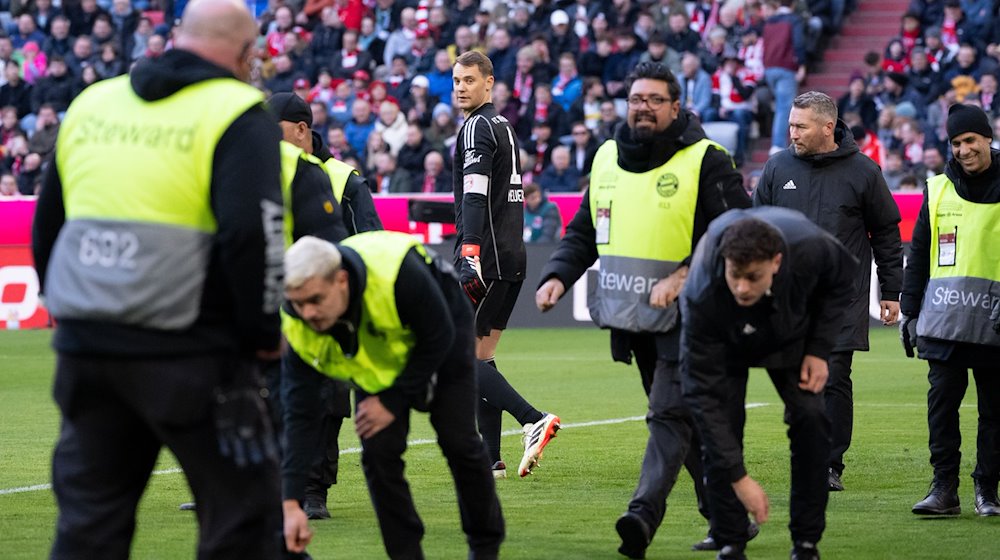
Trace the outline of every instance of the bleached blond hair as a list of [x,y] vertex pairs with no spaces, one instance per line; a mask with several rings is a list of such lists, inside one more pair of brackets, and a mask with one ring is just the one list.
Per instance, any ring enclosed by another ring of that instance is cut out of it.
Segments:
[[304,236],[292,244],[286,252],[284,258],[284,284],[286,289],[296,289],[300,287],[311,278],[322,278],[329,279],[341,268],[342,258],[340,251],[335,245],[327,241],[311,236]]

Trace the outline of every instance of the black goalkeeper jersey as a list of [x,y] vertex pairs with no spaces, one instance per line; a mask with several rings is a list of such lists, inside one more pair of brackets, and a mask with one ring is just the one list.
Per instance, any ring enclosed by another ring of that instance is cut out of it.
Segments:
[[[520,174],[520,160],[519,147],[512,126],[506,118],[498,114],[492,103],[486,103],[471,114],[466,120],[458,134],[454,159],[454,191],[458,240],[455,251],[455,259],[457,264],[462,243],[478,242],[481,248],[480,260],[483,277],[508,281],[522,281],[525,275],[526,259],[523,238],[523,187]],[[489,178],[485,208],[465,204],[464,179],[467,174],[480,174]],[[470,214],[484,211],[481,231],[474,231],[467,224],[480,223]]]

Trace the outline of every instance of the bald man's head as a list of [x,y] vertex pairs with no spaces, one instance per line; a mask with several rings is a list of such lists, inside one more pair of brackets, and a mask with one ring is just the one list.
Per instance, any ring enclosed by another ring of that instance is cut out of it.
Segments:
[[250,69],[250,54],[257,35],[257,26],[242,0],[195,0],[187,4],[174,43],[176,48],[190,51],[216,64],[233,72],[236,77],[245,81],[249,79]]

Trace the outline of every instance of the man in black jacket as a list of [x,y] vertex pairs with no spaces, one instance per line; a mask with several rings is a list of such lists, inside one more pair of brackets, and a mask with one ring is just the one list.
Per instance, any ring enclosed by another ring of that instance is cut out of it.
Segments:
[[934,469],[934,479],[928,496],[913,506],[913,513],[923,515],[956,515],[961,512],[957,488],[961,460],[959,410],[968,385],[968,369],[972,369],[978,396],[979,417],[976,466],[973,473],[976,513],[982,516],[1000,515],[997,491],[1000,474],[1000,422],[996,421],[1000,410],[1000,337],[997,330],[996,296],[987,305],[966,303],[997,292],[997,253],[985,249],[996,244],[996,215],[1000,205],[1000,153],[989,148],[993,133],[986,114],[980,108],[958,104],[951,107],[946,125],[953,156],[942,174],[929,179],[923,202],[915,224],[900,302],[905,318],[901,332],[909,356],[919,341],[919,357],[929,361],[928,417],[930,461]]
[[18,118],[22,119],[31,112],[31,104],[32,86],[20,78],[21,66],[16,60],[10,60],[4,67],[3,71],[7,81],[4,85],[0,86],[0,107],[12,106],[16,109]]
[[31,102],[32,113],[36,113],[41,105],[45,103],[51,103],[58,112],[64,112],[74,97],[75,89],[74,77],[68,72],[66,63],[62,57],[56,56],[50,58],[46,76],[38,80],[32,89]]
[[794,544],[792,560],[819,559],[816,545],[823,533],[828,492],[825,466],[829,455],[829,424],[821,394],[828,375],[827,360],[837,341],[843,309],[854,295],[852,280],[858,269],[857,261],[837,240],[797,212],[779,207],[727,212],[712,223],[696,249],[680,303],[683,320],[681,347],[684,392],[704,439],[710,505],[715,538],[722,547],[718,559],[743,560],[749,511],[760,524],[768,518],[768,498],[757,482],[748,476],[743,459],[744,404],[749,366],[764,366],[785,405],[792,459],[791,520],[789,526]]
[[[256,358],[277,358],[280,339],[278,310],[281,300],[282,211],[277,127],[262,105],[263,96],[244,82],[250,78],[249,51],[256,37],[256,26],[242,1],[200,0],[188,4],[172,51],[135,69],[131,76],[109,80],[77,97],[69,110],[38,203],[33,230],[33,254],[51,313],[60,321],[52,342],[59,356],[53,393],[62,413],[61,434],[53,456],[53,487],[60,510],[51,558],[127,558],[138,503],[163,445],[177,456],[199,506],[199,557],[277,559],[281,520],[275,447],[254,375]],[[125,130],[147,130],[151,134],[117,134]]]
[[[680,88],[673,74],[660,63],[640,63],[629,77],[627,126],[618,127],[615,137],[600,147],[592,168],[591,183],[563,239],[542,272],[535,303],[544,311],[552,307],[600,256],[602,271],[610,275],[661,279],[633,295],[609,293],[607,298],[591,297],[592,315],[600,326],[610,328],[612,359],[630,364],[635,358],[649,402],[647,424],[650,434],[638,486],[626,512],[616,524],[623,543],[619,551],[632,558],[642,558],[664,516],[667,497],[683,463],[694,478],[701,513],[708,518],[704,497],[700,444],[687,407],[683,405],[679,387],[679,333],[675,301],[688,272],[686,261],[711,220],[731,208],[746,208],[751,204],[742,186],[741,178],[725,150],[707,139],[696,117],[680,108]],[[607,252],[611,246],[628,252],[628,246],[661,243],[670,240],[670,251],[657,250],[619,265],[629,269],[629,263],[642,261],[642,271],[611,271],[621,256]],[[630,298],[631,310],[614,317],[597,317],[593,311],[602,302]],[[616,210],[632,199],[648,202],[628,213],[612,215],[611,200],[619,191],[625,195],[623,199],[614,198]],[[715,547],[710,535],[698,549]],[[681,223],[690,224],[690,230],[674,230]],[[620,247],[615,243],[621,238],[626,242]],[[686,173],[683,183],[677,176]]]
[[[766,164],[754,196],[754,206],[773,205],[798,210],[838,239],[861,263],[869,263],[874,255],[880,287],[880,318],[885,325],[896,324],[899,311],[898,302],[902,279],[902,249],[899,229],[900,215],[879,167],[859,150],[852,134],[838,117],[836,103],[827,94],[811,91],[795,97],[789,118],[792,147],[773,155]],[[863,265],[852,280],[853,296],[841,322],[842,331],[829,361],[830,378],[825,391],[826,406],[832,425],[832,445],[828,476],[831,491],[842,491],[843,456],[851,444],[853,421],[853,396],[850,376],[854,351],[868,351],[870,269]]]

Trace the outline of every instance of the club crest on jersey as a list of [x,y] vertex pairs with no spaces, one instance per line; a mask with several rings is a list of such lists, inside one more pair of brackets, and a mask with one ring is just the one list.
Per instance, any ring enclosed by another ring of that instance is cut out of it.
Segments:
[[464,160],[463,169],[468,167],[481,161],[482,155],[476,155],[474,150],[466,150],[464,156]]
[[666,173],[657,179],[656,189],[659,195],[665,198],[673,197],[677,193],[679,186],[679,179],[672,173]]

